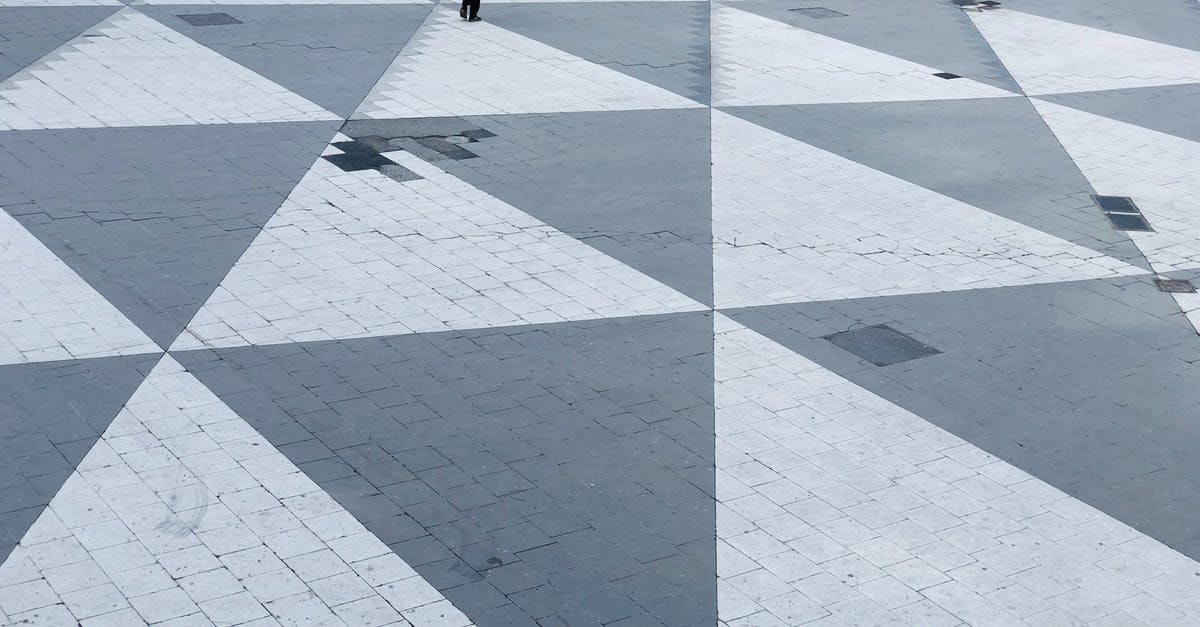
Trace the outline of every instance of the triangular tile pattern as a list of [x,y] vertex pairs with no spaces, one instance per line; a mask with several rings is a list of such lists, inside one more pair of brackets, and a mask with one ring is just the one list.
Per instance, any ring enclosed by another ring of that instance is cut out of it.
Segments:
[[1195,142],[1200,142],[1200,124],[1196,123],[1195,112],[1200,110],[1200,84],[1181,85],[1049,95],[1038,98],[1040,100],[1080,110],[1133,125],[1172,135]]
[[707,102],[710,95],[709,76],[709,7],[707,2],[641,2],[637,3],[570,3],[508,3],[486,12],[486,18],[490,23],[699,102]]
[[5,33],[0,42],[0,82],[110,16],[116,11],[116,7],[8,7],[0,1],[0,33]]
[[[1169,85],[1200,82],[1200,51],[1180,48],[1143,39],[1006,9],[971,13],[974,23],[1027,94],[1032,95]],[[1070,41],[1072,45],[1050,48],[1045,45],[1049,41]]]
[[[878,395],[922,417],[1193,558],[1200,558],[1200,538],[1194,524],[1197,462],[1191,454],[1200,438],[1190,419],[1200,394],[1189,382],[1199,375],[1200,340],[1170,295],[1158,291],[1149,276],[1128,278],[777,306],[734,311],[731,317]],[[941,353],[878,368],[823,338],[832,333],[884,324]],[[1130,357],[1147,346],[1157,347],[1153,358]],[[1011,347],[1036,346],[1036,360]],[[1095,368],[1079,368],[1080,361],[1103,365],[1103,376]]]
[[[488,193],[637,270],[701,302],[712,303],[709,131],[710,115],[707,109],[679,110],[569,113],[471,118],[480,127],[498,135],[461,146],[479,158],[438,161],[439,167]],[[363,129],[365,135],[379,132],[373,129]]]
[[990,85],[1017,94],[1020,89],[966,15],[943,2],[929,2],[925,0],[894,0],[884,3],[864,4],[855,0],[821,0],[820,7],[843,15],[831,17],[816,17],[797,10],[809,5],[776,2],[771,0],[738,0],[730,6],[816,33]]
[[460,20],[455,9],[439,7],[364,101],[353,118],[403,118],[528,113],[701,107],[698,103],[616,71],[484,22],[468,24]]
[[376,170],[346,172],[323,158],[318,160],[175,343],[173,350],[335,339],[699,310],[704,306],[404,151],[383,153],[395,163],[424,178],[401,183]]
[[426,17],[430,7],[418,5],[306,6],[231,6],[223,12],[241,23],[222,26],[193,26],[178,16],[215,12],[211,5],[195,4],[141,8],[144,12],[209,48],[341,116],[350,115]]
[[219,124],[337,119],[331,113],[133,9],[127,8],[0,84],[0,130],[193,124]]
[[[0,141],[0,205],[111,303],[165,349],[174,340],[324,148],[337,129],[332,123],[229,125],[7,132]],[[104,309],[98,305],[89,315],[98,315]],[[123,328],[114,323],[108,334]],[[80,289],[74,299],[88,293]]]
[[1193,0],[1166,0],[1137,3],[1130,3],[1123,0],[1057,0],[1053,3],[1040,0],[1005,0],[1003,7],[1048,18],[1194,50],[1200,50],[1200,41],[1197,37],[1197,30],[1200,26],[1200,4]]
[[[0,443],[0,565],[7,557],[120,410],[160,356],[147,355],[9,365],[0,365],[0,405],[3,409],[3,436]],[[11,610],[0,600],[0,615]]]
[[523,624],[617,624],[715,625],[714,541],[711,313],[703,312],[428,334],[176,353],[176,358],[475,622],[483,626]]
[[724,106],[923,100],[1014,96],[1009,92],[965,78],[947,80],[934,76],[940,69],[925,66],[728,6],[714,5],[712,21],[713,41],[713,105]]
[[715,343],[717,459],[719,616],[726,624],[795,625],[831,616],[853,624],[922,625],[945,624],[1094,624],[1102,618],[1116,624],[1156,623],[1167,617],[1187,623],[1200,620],[1200,609],[1164,584],[1200,570],[1197,562],[759,334],[717,314]]
[[1018,285],[1139,274],[1144,270],[979,209],[718,111],[713,111],[713,251],[715,303],[718,308]]
[[159,350],[155,343],[8,214],[0,209],[0,364],[18,363],[146,353]]
[[1090,184],[1026,98],[745,107],[725,110],[761,126],[967,204],[1140,267],[1149,268],[1138,249],[1124,232],[1115,231],[1107,219],[1095,209]]
[[470,621],[288,460],[169,356],[164,356],[38,518],[0,571],[0,608],[17,616],[69,617],[78,622],[96,618],[113,623],[154,623],[175,618],[228,625],[269,618],[323,624],[382,624],[405,619],[415,624],[470,625]]
[[1195,208],[1195,200],[1200,194],[1200,143],[1051,103],[1033,100],[1035,106],[1099,194],[1131,197],[1155,231],[1129,233],[1158,273],[1200,268],[1200,217]]

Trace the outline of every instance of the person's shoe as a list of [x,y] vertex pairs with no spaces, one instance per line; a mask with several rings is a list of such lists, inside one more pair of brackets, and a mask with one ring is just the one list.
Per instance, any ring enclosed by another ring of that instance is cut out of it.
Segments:
[[482,21],[482,18],[476,16],[468,19],[469,22],[475,22]]
[[459,14],[462,19],[467,19],[467,11],[465,7],[461,8],[460,9]]

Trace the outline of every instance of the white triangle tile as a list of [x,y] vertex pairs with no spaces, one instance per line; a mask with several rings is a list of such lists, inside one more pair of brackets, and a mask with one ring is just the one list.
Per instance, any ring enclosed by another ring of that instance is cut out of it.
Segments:
[[458,17],[456,9],[440,8],[420,30],[360,106],[355,118],[394,118],[560,112],[682,108],[703,106],[676,94],[483,21],[469,24]]
[[[1168,85],[1200,82],[1200,52],[1134,37],[1011,10],[1004,9],[969,14],[998,57],[1027,94],[1033,95]],[[1061,45],[1048,45],[1048,42],[1065,42]]]
[[1194,578],[1200,564],[1128,526],[732,320],[716,314],[715,361],[718,615],[728,625],[796,625],[847,612],[860,624],[903,625],[962,624],[974,625],[1095,624],[1098,617],[1116,615],[1115,624],[1196,624],[1200,617],[1194,594],[1175,585]]
[[714,106],[725,106],[836,103],[1004,97],[1015,94],[965,78],[947,80],[933,76],[938,70],[731,7],[714,5],[712,31],[712,83]]
[[0,130],[93,127],[106,127],[330,120],[339,118],[311,102],[131,8],[126,8],[0,84]]
[[714,291],[717,308],[997,287],[1142,274],[1146,271],[726,114],[713,110],[713,179]]
[[400,183],[375,170],[344,172],[324,159],[317,161],[177,340],[174,349],[337,339],[687,311],[706,307],[404,151],[396,151],[385,155],[424,179]]
[[91,618],[106,624],[146,624],[181,618],[194,624],[240,624],[258,619],[276,619],[285,624],[389,624],[439,614],[447,626],[459,627],[471,624],[465,616],[258,433],[169,356],[163,357],[0,568],[0,607],[12,617],[37,614],[41,624],[72,624]]
[[0,208],[0,364],[148,353],[161,350],[154,342],[10,215]]
[[1131,196],[1155,232],[1127,232],[1157,273],[1200,268],[1200,213],[1197,209],[1197,200],[1200,196],[1200,143],[1056,104],[1033,99],[1033,105],[1099,195]]

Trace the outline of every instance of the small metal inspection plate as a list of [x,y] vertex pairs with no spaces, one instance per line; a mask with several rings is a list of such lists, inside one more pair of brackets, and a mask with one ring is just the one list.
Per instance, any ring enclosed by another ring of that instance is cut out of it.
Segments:
[[208,26],[227,25],[242,24],[242,22],[228,14],[220,12],[216,13],[190,14],[177,15],[178,17],[194,26]]
[[888,366],[938,354],[942,352],[920,342],[886,325],[877,325],[869,327],[847,331],[827,336],[823,338],[837,346],[877,366]]

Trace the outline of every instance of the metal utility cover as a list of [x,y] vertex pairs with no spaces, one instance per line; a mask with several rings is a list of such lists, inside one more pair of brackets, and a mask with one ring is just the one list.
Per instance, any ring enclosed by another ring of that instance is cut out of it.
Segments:
[[926,345],[886,325],[878,325],[839,333],[823,337],[836,346],[878,366],[887,366],[938,354],[942,351]]

